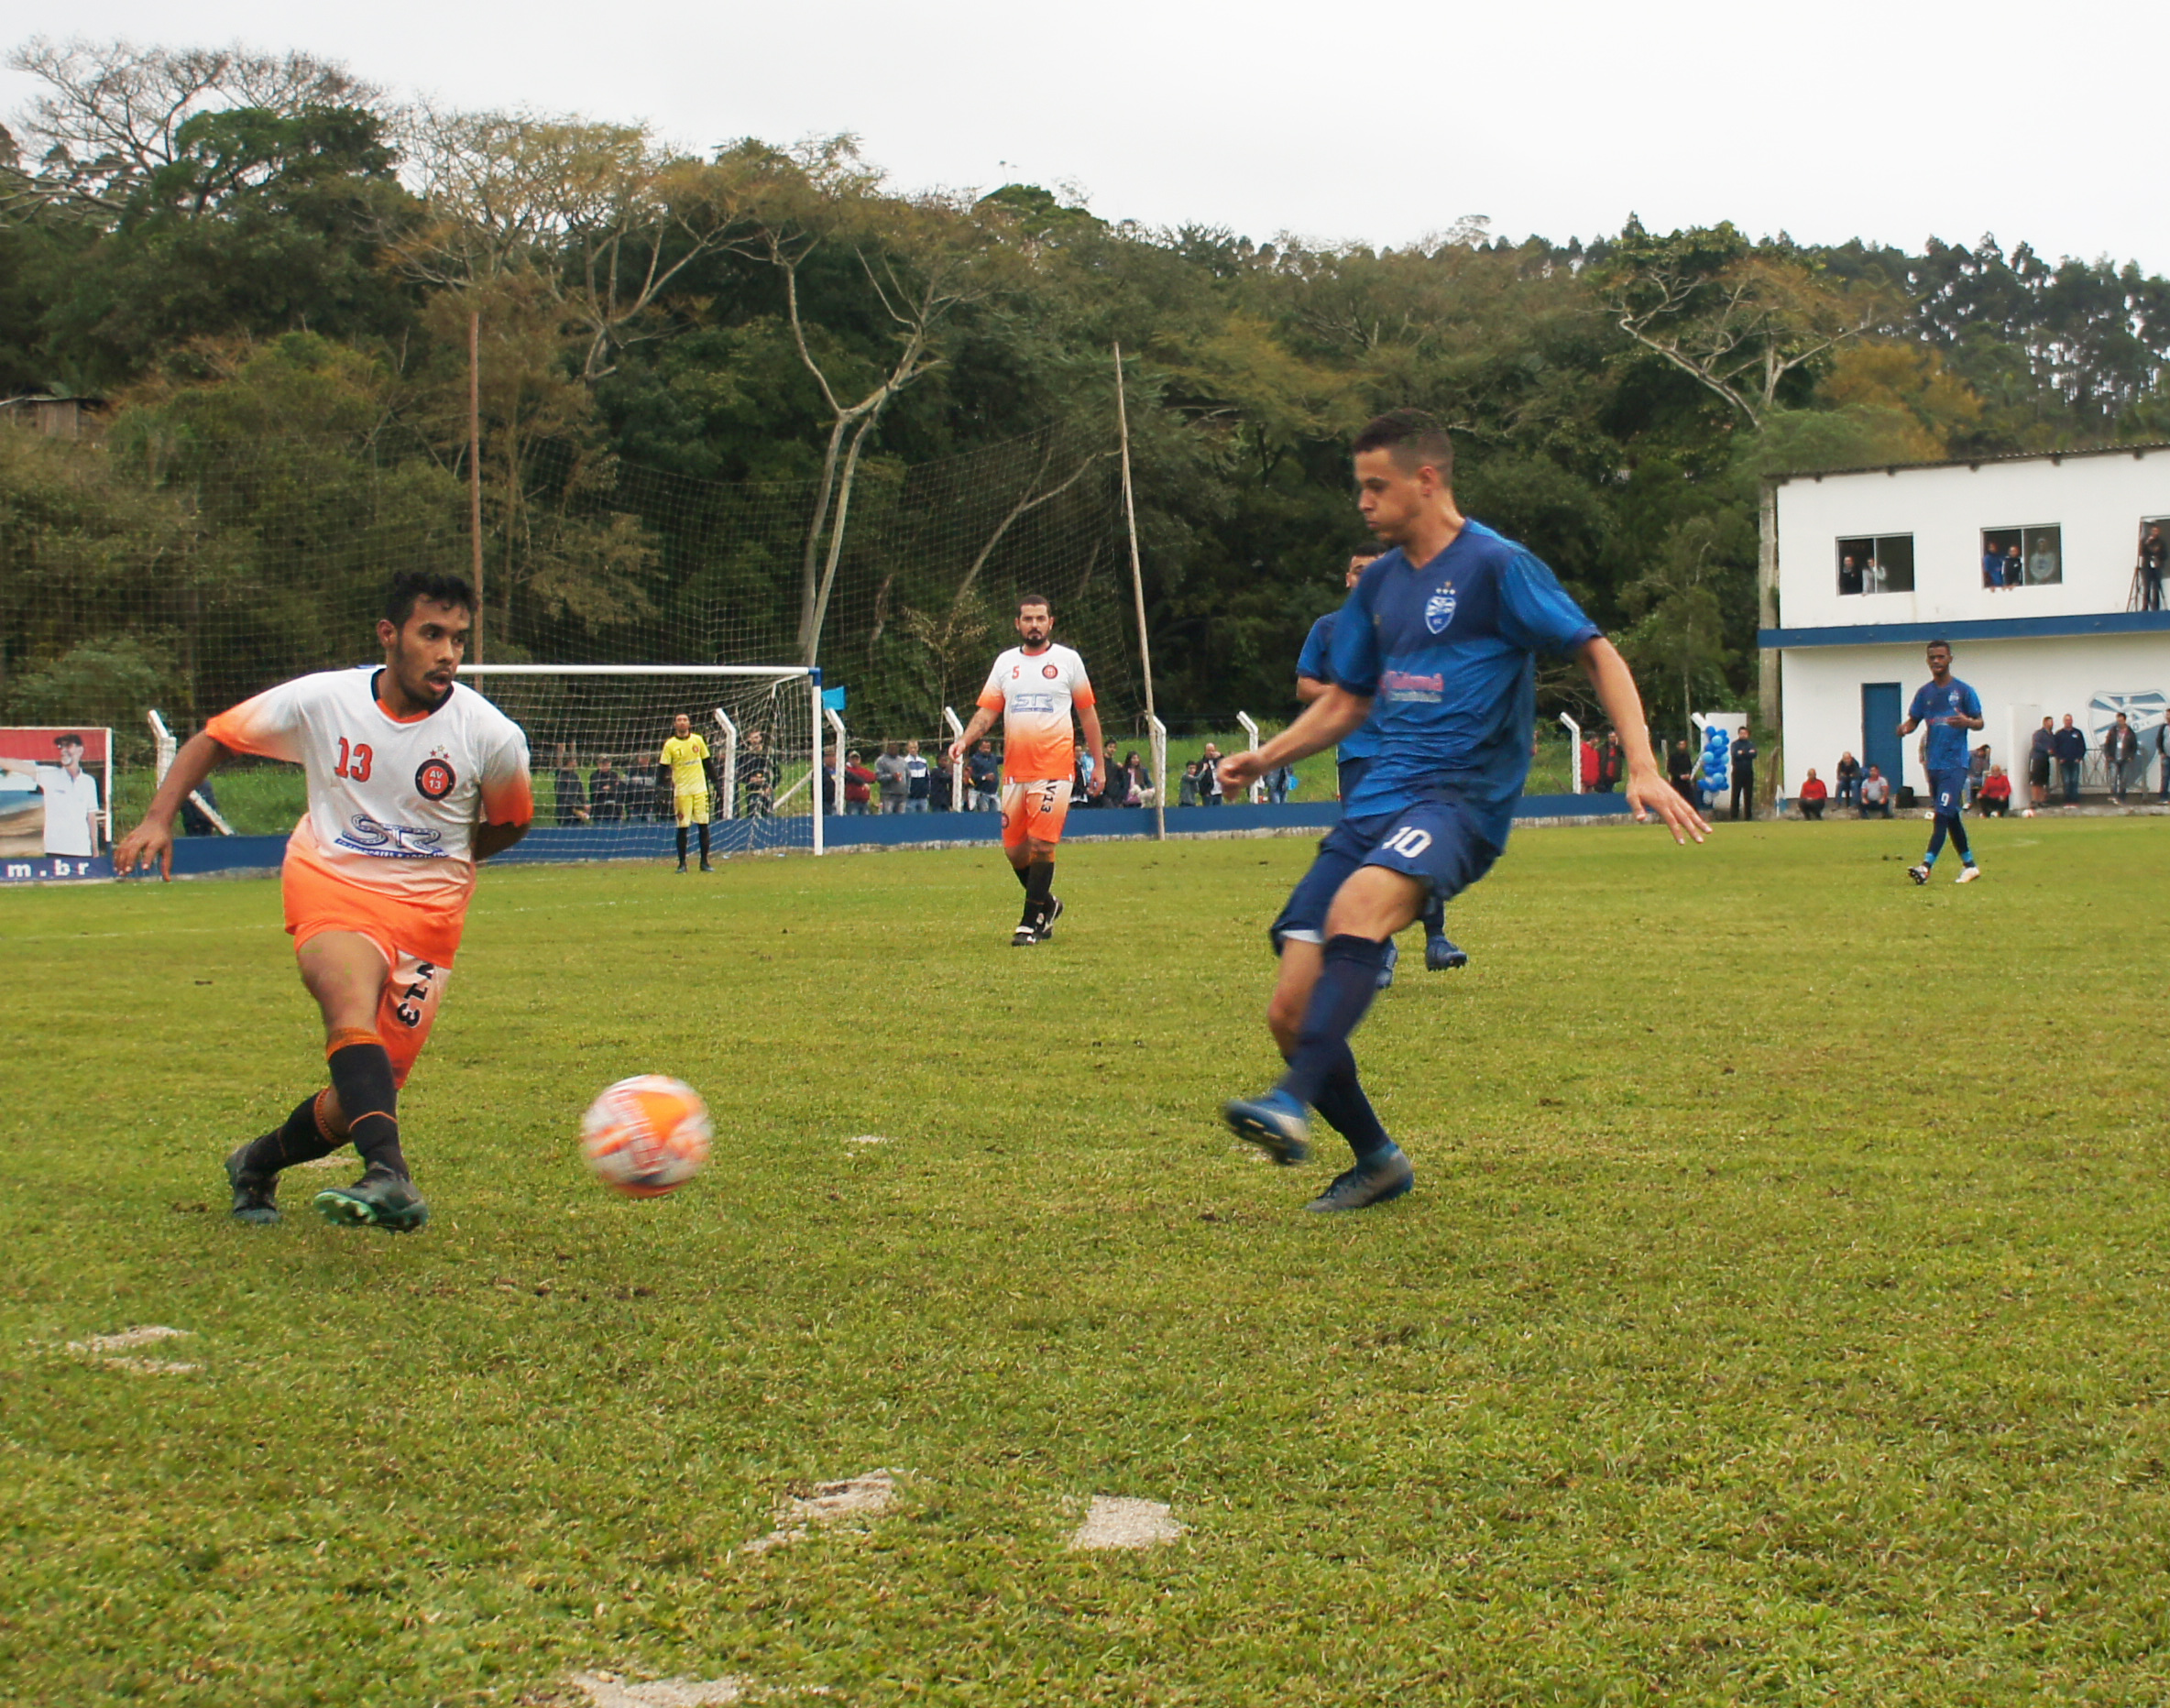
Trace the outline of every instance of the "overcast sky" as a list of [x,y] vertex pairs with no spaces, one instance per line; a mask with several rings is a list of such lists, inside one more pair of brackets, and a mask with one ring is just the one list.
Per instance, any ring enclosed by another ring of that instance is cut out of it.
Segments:
[[[696,149],[748,134],[775,142],[849,130],[901,188],[989,189],[1008,181],[1075,187],[1103,218],[1223,225],[1261,241],[1284,232],[1323,242],[1404,243],[1476,214],[1506,235],[1600,236],[1636,213],[1654,230],[1730,218],[1756,235],[1784,230],[1805,241],[2028,240],[2045,254],[2116,257],[2170,273],[2164,166],[2170,161],[2170,6],[2070,0],[2052,7],[1926,5],[1911,0],[1828,0],[1817,6],[1756,7],[1715,0],[1532,0],[1485,9],[1434,4],[1369,9],[1257,0],[1245,6],[1141,0],[1034,8],[980,0],[858,0],[652,7],[554,0],[468,7],[399,0],[315,12],[287,0],[82,0],[50,15],[89,39],[307,49],[389,87],[468,107],[519,106],[649,124]],[[32,80],[0,73],[0,111],[20,106]]]

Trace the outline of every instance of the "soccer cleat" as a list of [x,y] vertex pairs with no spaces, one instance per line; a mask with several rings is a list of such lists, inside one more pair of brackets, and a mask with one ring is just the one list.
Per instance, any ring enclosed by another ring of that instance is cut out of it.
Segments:
[[1046,942],[1052,938],[1055,925],[1065,910],[1060,898],[1050,895],[1047,914],[1037,927],[1037,941]]
[[1034,947],[1040,941],[1039,932],[1030,921],[1020,923],[1013,932],[1012,947]]
[[352,1187],[329,1188],[317,1194],[312,1205],[325,1220],[336,1225],[374,1226],[394,1233],[419,1230],[428,1221],[428,1208],[410,1179],[373,1166]]
[[241,1165],[251,1146],[244,1144],[227,1157],[225,1164],[233,1194],[231,1214],[234,1220],[252,1225],[271,1225],[283,1220],[275,1201],[278,1177],[247,1170]]
[[1982,875],[1978,865],[1968,864],[1964,866],[1955,882],[1964,884],[1975,881]]
[[1266,1152],[1277,1164],[1286,1167],[1304,1162],[1310,1155],[1308,1118],[1301,1103],[1277,1087],[1255,1100],[1233,1100],[1223,1104],[1223,1117],[1238,1137]]
[[1428,970],[1444,970],[1458,969],[1467,965],[1468,955],[1443,936],[1436,934],[1427,936],[1425,964]]
[[674,870],[676,875],[685,875],[687,871],[687,866],[684,860],[680,860],[676,865]]
[[705,856],[700,859],[698,870],[704,873],[709,873],[713,872],[713,867],[708,858]]
[[1413,1185],[1413,1167],[1398,1147],[1389,1144],[1386,1151],[1340,1175],[1325,1191],[1307,1206],[1310,1211],[1326,1213],[1358,1210],[1394,1199],[1409,1192]]
[[1930,867],[1924,862],[1908,868],[1908,876],[1918,885],[1924,885],[1930,881]]
[[1376,989],[1383,991],[1392,987],[1398,960],[1398,946],[1391,936],[1385,942],[1385,955],[1376,980]]

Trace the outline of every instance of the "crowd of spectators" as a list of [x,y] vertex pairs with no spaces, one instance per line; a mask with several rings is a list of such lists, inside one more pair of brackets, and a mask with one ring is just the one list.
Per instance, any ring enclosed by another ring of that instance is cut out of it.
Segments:
[[[2029,810],[2078,803],[2090,744],[2073,714],[2044,717],[2030,738],[2025,773]],[[2099,742],[2103,790],[2113,805],[2126,805],[2135,794],[2144,794],[2149,766],[2160,765],[2160,802],[2170,805],[2170,722],[2156,727],[2143,737],[2132,727],[2130,714],[2119,711]],[[1866,774],[1851,751],[1843,754],[1834,773],[1835,793],[1810,770],[1796,797],[1805,819],[1822,819],[1826,804],[1854,806],[1860,816],[1890,816],[1891,785],[1872,765]],[[2004,765],[1994,761],[1991,747],[1984,742],[1971,750],[1967,770],[1967,805],[1983,816],[2008,816],[2013,800],[2015,779]]]

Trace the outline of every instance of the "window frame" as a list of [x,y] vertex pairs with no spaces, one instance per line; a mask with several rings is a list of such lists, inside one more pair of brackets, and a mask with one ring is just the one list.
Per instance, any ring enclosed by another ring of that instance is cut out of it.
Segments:
[[[1870,597],[1915,591],[1918,584],[1914,533],[1895,532],[1879,535],[1839,536],[1835,542],[1834,575],[1842,597]],[[1903,542],[1904,579],[1901,585],[1891,584],[1886,547]],[[1852,594],[1846,591],[1843,577],[1844,560],[1853,554],[1860,564],[1863,585]],[[1870,587],[1867,572],[1871,564],[1883,567],[1882,585]],[[1858,549],[1865,546],[1869,549],[1865,554]]]

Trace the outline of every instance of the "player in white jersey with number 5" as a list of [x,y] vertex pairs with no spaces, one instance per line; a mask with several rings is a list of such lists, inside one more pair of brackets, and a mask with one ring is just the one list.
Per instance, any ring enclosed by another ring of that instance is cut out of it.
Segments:
[[[1063,907],[1051,890],[1054,859],[1069,806],[1077,761],[1072,714],[1086,734],[1088,756],[1105,751],[1094,694],[1080,654],[1051,640],[1051,607],[1043,595],[1028,594],[1020,597],[1015,627],[1023,643],[1000,654],[978,699],[978,709],[947,756],[954,768],[1000,716],[1004,723],[1003,828],[1004,852],[1027,898],[1012,945],[1023,947],[1048,940]],[[1096,766],[1088,780],[1088,793],[1097,795],[1105,784]]]
[[533,818],[528,750],[523,733],[489,701],[455,680],[475,613],[473,588],[456,575],[409,572],[395,578],[378,630],[383,665],[328,672],[288,681],[218,716],[181,748],[142,822],[115,851],[119,874],[155,867],[170,878],[173,820],[181,804],[229,751],[301,763],[307,774],[308,812],[290,835],[281,874],[287,929],[294,937],[301,976],[324,1020],[330,1085],[302,1100],[281,1125],[226,1158],[236,1219],[258,1224],[278,1221],[275,1191],[279,1169],[326,1155],[351,1139],[366,1167],[356,1184],[318,1193],[314,1207],[331,1221],[405,1232],[428,1220],[400,1147],[396,1098],[434,1021],[459,944],[477,862],[518,842]]

